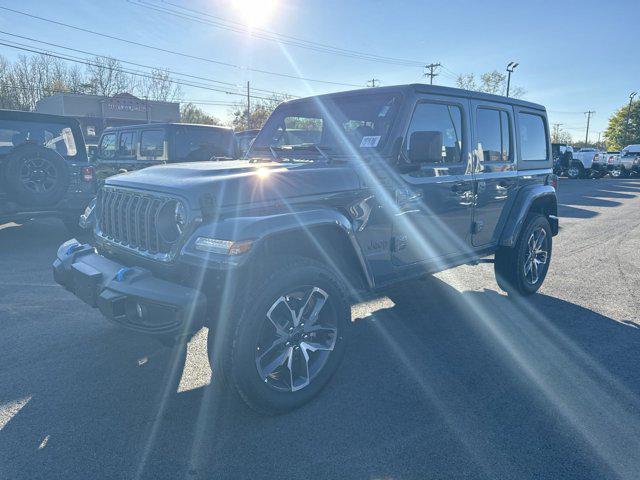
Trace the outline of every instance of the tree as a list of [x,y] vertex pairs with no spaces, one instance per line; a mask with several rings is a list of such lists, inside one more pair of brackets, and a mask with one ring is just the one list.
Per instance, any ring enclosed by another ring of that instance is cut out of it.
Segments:
[[89,88],[90,93],[97,95],[112,96],[118,93],[135,91],[136,83],[133,76],[128,74],[122,70],[122,66],[118,60],[111,57],[98,57],[93,59],[87,69]]
[[236,130],[255,129],[260,129],[277,106],[291,97],[285,95],[274,95],[266,99],[261,99],[253,103],[250,115],[248,117],[246,105],[239,104],[231,110],[232,117],[231,124]]
[[143,98],[156,101],[173,101],[179,98],[182,94],[181,87],[173,81],[168,71],[160,69],[153,69],[149,76],[141,78],[136,89]]
[[220,125],[221,123],[219,119],[215,117],[208,114],[194,104],[192,103],[186,103],[181,106],[180,113],[180,121],[183,123],[192,123],[212,125]]
[[610,118],[605,134],[606,143],[609,149],[619,150],[630,144],[640,144],[640,101],[636,101],[632,103],[630,109],[628,103],[619,108]]
[[[477,91],[498,95],[505,95],[507,86],[507,75],[495,70],[480,74],[480,84],[477,83],[475,75],[472,73],[459,75],[456,80],[456,86],[463,89]],[[525,95],[526,91],[521,87],[512,85],[510,88],[510,96],[516,98],[520,98]]]
[[552,143],[572,144],[573,140],[571,134],[566,130],[562,128],[559,124],[555,124],[552,129],[551,138]]

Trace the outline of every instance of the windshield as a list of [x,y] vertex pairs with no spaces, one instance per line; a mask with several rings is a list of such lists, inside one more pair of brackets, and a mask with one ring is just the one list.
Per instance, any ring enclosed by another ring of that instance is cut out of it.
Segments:
[[287,150],[305,150],[314,156],[323,156],[322,152],[343,155],[350,155],[368,153],[379,150],[385,144],[400,103],[400,97],[396,94],[361,94],[352,96],[318,97],[283,105],[274,112],[265,125],[252,146],[251,153],[277,150],[279,154]]

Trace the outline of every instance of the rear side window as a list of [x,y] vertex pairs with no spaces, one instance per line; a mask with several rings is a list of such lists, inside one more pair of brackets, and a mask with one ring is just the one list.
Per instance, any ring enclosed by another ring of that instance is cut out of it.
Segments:
[[524,161],[545,161],[548,157],[548,151],[546,130],[543,117],[539,115],[526,113],[519,113],[519,123],[521,159]]
[[0,120],[0,154],[6,154],[12,151],[14,148],[24,144],[33,144],[42,146],[54,150],[62,156],[71,157],[75,156],[77,152],[75,138],[72,129],[68,126],[64,124],[21,121],[4,120]]
[[405,142],[406,154],[411,163],[448,164],[461,162],[462,142],[461,132],[462,128],[462,113],[460,107],[453,105],[430,103],[421,103],[416,106]]
[[131,157],[135,155],[135,132],[122,132],[120,135],[119,146],[118,151],[121,156]]
[[482,153],[482,162],[509,162],[512,158],[510,140],[510,119],[507,112],[500,110],[484,108],[479,108],[476,115],[477,127],[477,136],[478,148]]
[[140,143],[140,155],[144,157],[160,157],[164,155],[164,150],[165,132],[162,130],[147,130],[142,132]]
[[99,147],[99,157],[105,159],[113,159],[116,155],[116,133],[109,133],[102,136]]

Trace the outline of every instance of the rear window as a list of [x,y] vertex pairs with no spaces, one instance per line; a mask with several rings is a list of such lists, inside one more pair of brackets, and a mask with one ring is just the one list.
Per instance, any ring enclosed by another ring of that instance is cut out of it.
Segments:
[[69,125],[62,123],[46,123],[8,120],[0,120],[0,154],[9,154],[14,148],[24,144],[35,144],[54,150],[61,155],[67,157],[73,157],[77,154],[76,141],[72,130]]
[[214,157],[233,157],[235,153],[235,141],[233,131],[211,128],[194,128],[178,127],[175,136],[176,156],[178,162],[207,161]]
[[519,134],[521,157],[522,161],[545,161],[548,157],[548,148],[546,130],[543,116],[527,113],[519,113]]

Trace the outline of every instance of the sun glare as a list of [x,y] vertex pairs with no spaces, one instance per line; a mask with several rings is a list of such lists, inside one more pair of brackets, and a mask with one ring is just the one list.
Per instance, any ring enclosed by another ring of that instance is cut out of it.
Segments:
[[265,25],[274,14],[278,5],[278,0],[233,0],[234,7],[240,14],[244,22],[250,27],[257,27]]

